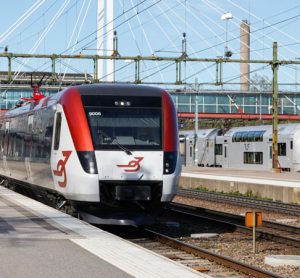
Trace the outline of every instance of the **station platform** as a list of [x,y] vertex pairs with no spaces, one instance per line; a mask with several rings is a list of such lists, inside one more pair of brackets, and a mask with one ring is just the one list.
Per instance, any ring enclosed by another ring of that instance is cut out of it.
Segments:
[[227,193],[238,192],[242,194],[246,194],[258,197],[271,199],[275,201],[280,201],[286,203],[295,203],[300,204],[300,173],[296,172],[289,172],[275,173],[271,171],[244,170],[238,169],[214,168],[210,167],[183,166],[179,185],[183,188],[187,188],[191,189],[196,188],[204,188],[210,191],[222,192]]
[[55,277],[73,278],[80,277],[169,277],[209,277],[152,252],[109,233],[24,196],[0,186],[0,254],[1,258],[0,269],[0,277],[9,278],[29,277],[33,278],[38,277],[50,278]]

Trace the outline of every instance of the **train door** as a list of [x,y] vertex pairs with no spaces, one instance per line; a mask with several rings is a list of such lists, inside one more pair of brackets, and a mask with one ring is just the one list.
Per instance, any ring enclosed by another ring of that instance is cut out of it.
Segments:
[[218,136],[215,138],[214,147],[214,154],[213,152],[214,158],[214,165],[219,166],[223,166],[223,155],[224,151],[223,147],[224,141],[222,136]]
[[193,165],[194,161],[194,140],[192,138],[188,138],[187,136],[186,143],[186,165]]
[[223,164],[224,168],[228,168],[229,163],[228,154],[228,143],[225,143],[224,141],[223,148]]
[[272,142],[270,142],[266,145],[268,145],[268,161],[267,165],[268,169],[272,169],[273,165],[272,160],[273,162],[272,158],[273,154]]
[[186,165],[186,136],[184,135],[180,135],[179,138],[179,148],[181,164],[184,165]]

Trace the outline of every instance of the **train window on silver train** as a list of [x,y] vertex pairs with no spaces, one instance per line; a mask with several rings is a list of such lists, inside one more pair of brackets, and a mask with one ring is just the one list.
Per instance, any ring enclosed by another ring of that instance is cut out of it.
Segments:
[[272,146],[269,146],[269,159],[272,159],[273,151],[273,150]]
[[232,142],[254,142],[263,141],[263,136],[265,132],[265,130],[261,130],[263,131],[249,131],[235,132],[232,137]]
[[278,156],[286,156],[286,143],[278,143]]
[[193,148],[194,147],[190,146],[190,158],[194,157],[193,156]]
[[222,155],[223,153],[223,144],[215,144],[215,155]]
[[54,142],[54,150],[58,150],[59,148],[60,137],[61,127],[61,118],[62,120],[61,114],[59,111],[56,115],[55,133]]
[[263,164],[263,152],[244,152],[244,164]]
[[290,141],[290,148],[292,151],[293,147],[293,141]]
[[180,143],[184,143],[185,141],[185,136],[183,135],[179,135],[179,141]]

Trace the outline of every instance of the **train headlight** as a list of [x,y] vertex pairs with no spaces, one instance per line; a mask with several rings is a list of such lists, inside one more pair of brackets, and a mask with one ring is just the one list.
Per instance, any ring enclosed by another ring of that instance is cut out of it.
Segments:
[[77,153],[83,169],[84,169],[84,171],[90,174],[96,174],[98,173],[97,169],[97,165],[94,151],[78,151]]
[[116,106],[131,106],[131,102],[129,101],[122,100],[120,101],[115,101],[114,104]]
[[170,174],[174,173],[176,167],[177,159],[177,152],[164,152],[164,174]]

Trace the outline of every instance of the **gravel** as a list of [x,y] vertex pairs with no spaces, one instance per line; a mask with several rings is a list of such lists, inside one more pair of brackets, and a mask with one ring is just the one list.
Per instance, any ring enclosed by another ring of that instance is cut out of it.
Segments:
[[[233,231],[226,232],[221,230],[219,233],[219,237],[211,239],[205,239],[201,238],[197,239],[186,236],[181,237],[181,239],[199,247],[230,257],[275,273],[284,277],[296,278],[300,277],[300,267],[286,266],[272,267],[264,263],[265,256],[274,255],[300,255],[300,249],[298,248],[266,240],[257,239],[256,246],[256,253],[254,254],[252,250],[253,246],[252,236]],[[193,206],[196,206],[240,215],[244,215],[246,211],[251,211],[251,208],[241,207],[240,206],[189,198],[178,196],[173,201]],[[264,220],[274,221],[278,220],[281,221],[290,220],[286,224],[300,227],[300,217],[291,216],[284,214],[265,211],[262,211]],[[199,231],[195,232],[203,232],[199,225]],[[219,232],[215,228],[213,232]],[[205,232],[211,232],[206,230]]]

